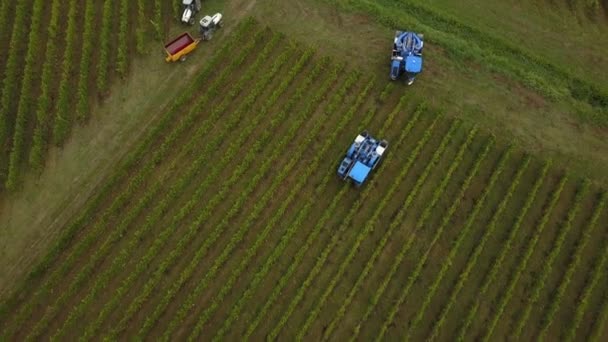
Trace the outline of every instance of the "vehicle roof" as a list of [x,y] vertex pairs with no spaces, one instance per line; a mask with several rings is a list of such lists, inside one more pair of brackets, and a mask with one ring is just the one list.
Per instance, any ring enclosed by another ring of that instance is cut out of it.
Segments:
[[351,170],[349,174],[350,177],[354,180],[359,183],[363,183],[363,182],[367,177],[369,173],[371,170],[371,168],[364,164],[358,161],[357,161]]
[[411,55],[406,58],[406,71],[408,72],[417,73],[421,71],[422,67],[422,58],[418,56],[415,56]]

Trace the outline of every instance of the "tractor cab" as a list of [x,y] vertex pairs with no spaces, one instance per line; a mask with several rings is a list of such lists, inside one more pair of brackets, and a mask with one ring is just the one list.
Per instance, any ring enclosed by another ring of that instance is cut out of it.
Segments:
[[195,16],[201,9],[201,0],[182,0],[182,4],[183,10],[181,21],[182,23],[187,24],[193,25],[195,22]]
[[415,78],[422,70],[423,59],[422,54],[424,43],[424,34],[404,31],[396,31],[394,36],[391,60],[390,78],[393,80],[397,80],[401,74],[405,74],[408,86],[414,82]]
[[210,40],[215,30],[223,25],[222,18],[222,14],[217,13],[212,16],[205,16],[200,20],[199,24],[199,30],[202,36],[203,36],[203,40]]
[[405,71],[407,79],[407,84],[410,85],[414,82],[416,75],[420,73],[422,69],[422,58],[419,56],[415,55],[411,55],[406,58],[405,65]]
[[355,139],[347,151],[345,156],[339,165],[337,173],[340,178],[351,181],[357,186],[361,186],[368,178],[373,169],[378,165],[388,145],[387,140],[378,140],[369,135],[368,131],[364,131],[357,135]]

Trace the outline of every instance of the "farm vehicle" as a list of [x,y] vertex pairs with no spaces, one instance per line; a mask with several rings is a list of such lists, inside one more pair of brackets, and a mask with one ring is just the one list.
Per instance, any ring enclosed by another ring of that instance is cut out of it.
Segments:
[[187,31],[165,45],[164,48],[167,55],[165,60],[168,62],[185,61],[189,53],[193,51],[197,47],[201,40],[200,38],[198,39],[193,38]]
[[[217,13],[211,16],[207,15],[202,18],[199,23],[199,31],[201,34],[203,40],[210,40],[214,32],[218,28],[222,27],[223,23],[221,13]],[[182,0],[182,6],[183,10],[181,20],[182,23],[192,25],[196,22],[196,14],[201,11],[201,0]]]
[[[166,55],[166,61],[168,62],[185,61],[189,53],[196,49],[201,40],[210,40],[212,37],[214,32],[223,25],[223,18],[221,13],[217,13],[212,16],[204,16],[200,21],[199,31],[202,37],[195,39],[190,33],[186,32],[182,33],[181,35],[167,43],[164,47]],[[184,0],[184,4],[189,1]]]
[[201,34],[203,40],[210,40],[212,37],[214,32],[219,28],[223,27],[222,15],[221,13],[217,13],[212,16],[205,16],[200,20],[199,31]]
[[192,25],[196,22],[195,16],[201,9],[201,0],[182,0],[182,4],[183,10],[181,20],[182,23]]
[[379,140],[372,137],[367,131],[362,131],[355,139],[347,151],[346,155],[340,164],[337,172],[339,177],[345,180],[352,180],[356,186],[361,186],[367,179],[371,172],[379,163],[388,145],[387,140]]
[[407,84],[410,85],[414,82],[415,78],[422,70],[422,54],[424,42],[424,35],[412,32],[396,31],[392,50],[390,78],[393,80],[397,80],[401,75],[405,74],[407,80]]

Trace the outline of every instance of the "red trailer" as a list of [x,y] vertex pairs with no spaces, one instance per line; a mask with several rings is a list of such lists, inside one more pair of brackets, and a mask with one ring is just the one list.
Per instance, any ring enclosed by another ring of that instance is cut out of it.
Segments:
[[169,62],[183,61],[186,59],[186,55],[194,50],[197,46],[200,43],[201,39],[194,39],[188,32],[184,32],[184,33],[165,45],[164,47],[167,54],[166,61]]

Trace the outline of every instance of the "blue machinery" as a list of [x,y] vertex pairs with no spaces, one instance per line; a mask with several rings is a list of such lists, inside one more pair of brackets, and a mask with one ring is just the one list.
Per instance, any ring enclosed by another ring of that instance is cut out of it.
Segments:
[[392,80],[397,80],[399,76],[405,73],[407,77],[407,84],[410,85],[414,82],[416,75],[422,71],[422,52],[424,43],[422,34],[418,34],[411,32],[396,31],[394,41],[391,60],[391,67],[390,76]]
[[[367,180],[371,172],[379,163],[388,145],[387,140],[378,140],[369,135],[367,131],[362,131],[355,139],[349,148],[337,171],[339,177],[345,180],[352,180],[356,186],[360,186]],[[392,51],[390,76],[392,80],[397,80],[403,73],[407,78],[407,84],[410,85],[414,82],[415,78],[422,70],[422,52],[424,43],[422,34],[411,32],[396,31]]]
[[362,185],[366,180],[371,172],[379,163],[383,154],[388,146],[388,142],[384,140],[380,141],[370,136],[367,131],[364,131],[357,136],[347,152],[345,157],[338,167],[338,174],[341,178],[346,180],[350,179],[358,186]]

